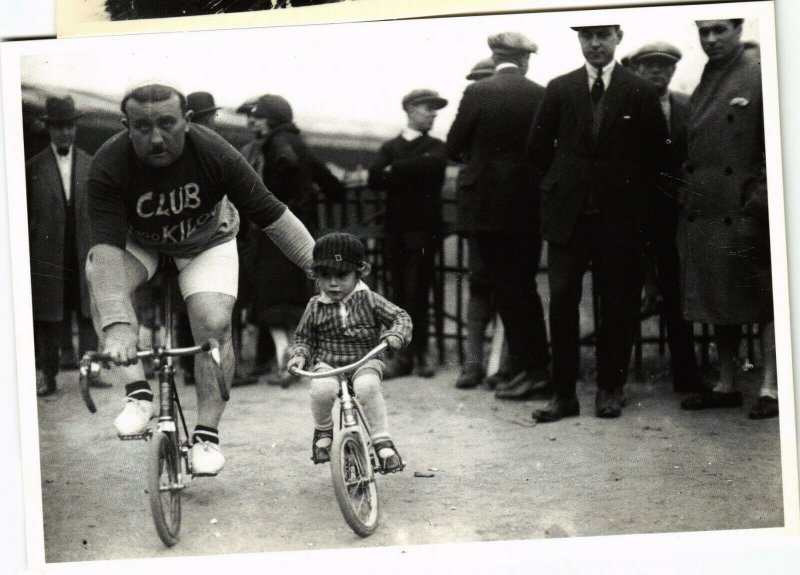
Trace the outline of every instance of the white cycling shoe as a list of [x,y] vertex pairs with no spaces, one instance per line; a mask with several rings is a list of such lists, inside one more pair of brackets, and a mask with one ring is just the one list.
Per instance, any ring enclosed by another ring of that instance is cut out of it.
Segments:
[[154,412],[153,401],[140,400],[126,396],[124,409],[114,421],[118,436],[133,436],[143,434],[147,432],[150,419],[153,417]]
[[214,476],[225,466],[225,458],[220,449],[219,445],[214,443],[202,441],[196,441],[191,448],[192,475],[197,476]]

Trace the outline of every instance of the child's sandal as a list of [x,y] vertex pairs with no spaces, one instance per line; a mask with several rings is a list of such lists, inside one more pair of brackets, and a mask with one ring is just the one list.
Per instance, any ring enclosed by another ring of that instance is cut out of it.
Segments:
[[320,439],[329,438],[332,444],[333,434],[333,430],[331,429],[323,430],[315,429],[312,444],[312,461],[316,464],[322,464],[330,461],[330,444],[326,447],[316,445]]
[[[381,466],[377,471],[384,474],[398,472],[404,470],[404,463],[397,449],[391,440],[382,440],[376,443],[375,443],[373,447]],[[380,456],[380,451],[387,448],[392,450],[393,454],[385,458]]]

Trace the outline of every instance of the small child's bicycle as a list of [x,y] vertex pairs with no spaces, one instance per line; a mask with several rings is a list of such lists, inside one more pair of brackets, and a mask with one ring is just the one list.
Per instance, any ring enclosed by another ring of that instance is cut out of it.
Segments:
[[[362,537],[370,536],[377,527],[379,519],[379,504],[374,472],[386,473],[382,466],[373,446],[368,422],[361,406],[353,391],[351,378],[356,369],[383,352],[388,345],[384,342],[374,348],[358,361],[348,365],[326,371],[310,372],[291,367],[290,373],[312,379],[336,376],[341,387],[338,396],[339,412],[339,423],[330,449],[332,481],[336,498],[345,520],[355,533]],[[403,464],[390,472],[402,471]]]
[[[212,339],[201,345],[183,348],[172,348],[173,329],[172,294],[174,275],[167,273],[162,286],[160,299],[163,313],[164,345],[137,352],[137,359],[152,358],[159,382],[159,412],[156,430],[148,429],[144,434],[121,437],[126,440],[153,439],[148,460],[148,488],[151,511],[158,534],[164,544],[170,548],[178,542],[181,522],[181,492],[186,486],[185,478],[198,476],[193,474],[189,453],[192,443],[175,384],[173,358],[201,353],[208,353],[215,367],[217,384],[223,401],[229,400],[229,390],[224,379],[218,342]],[[89,379],[97,375],[101,367],[109,365],[110,357],[100,352],[89,351],[82,358],[79,371],[79,384],[82,397],[90,412],[96,413],[97,408],[90,394]]]

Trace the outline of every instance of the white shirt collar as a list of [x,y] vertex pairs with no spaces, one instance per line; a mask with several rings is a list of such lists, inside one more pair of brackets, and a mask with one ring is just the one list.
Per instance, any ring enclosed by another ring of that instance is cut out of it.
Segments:
[[407,141],[412,141],[423,135],[423,133],[419,131],[409,127],[404,127],[401,133],[401,137]]
[[[602,68],[602,75],[603,83],[607,89],[610,84],[611,76],[616,63],[614,59]],[[590,90],[597,77],[597,68],[586,62],[585,65],[588,75]]]
[[[340,303],[344,303],[349,299],[356,293],[362,291],[370,291],[369,287],[361,280],[359,280],[352,292],[345,296]],[[327,295],[323,292],[319,297],[319,302],[325,304],[329,304],[334,303],[332,299]]]
[[505,68],[518,68],[520,67],[515,64],[510,62],[502,62],[495,67],[495,71],[498,71]]

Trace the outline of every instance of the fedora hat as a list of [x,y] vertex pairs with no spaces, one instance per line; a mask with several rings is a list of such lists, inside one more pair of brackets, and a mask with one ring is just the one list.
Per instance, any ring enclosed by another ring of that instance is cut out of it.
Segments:
[[53,96],[47,97],[45,104],[45,115],[40,118],[44,121],[50,123],[69,122],[73,122],[81,115],[76,111],[73,98],[69,95],[61,97]]
[[220,109],[217,105],[216,107],[213,95],[208,92],[202,91],[189,93],[186,98],[187,102],[187,108],[193,111],[195,116],[202,116],[216,111]]

